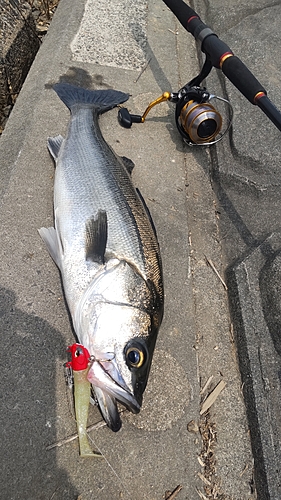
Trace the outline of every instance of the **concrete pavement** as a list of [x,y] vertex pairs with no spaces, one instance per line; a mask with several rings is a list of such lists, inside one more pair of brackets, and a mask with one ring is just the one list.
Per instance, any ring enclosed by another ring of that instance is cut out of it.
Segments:
[[[250,311],[246,298],[256,297],[241,292],[240,261],[257,250],[271,231],[278,232],[278,133],[257,108],[251,107],[228,85],[222,90],[214,71],[207,84],[216,93],[228,92],[236,112],[232,136],[210,149],[189,149],[183,145],[174,122],[174,105],[165,103],[155,108],[145,123],[126,130],[118,126],[116,109],[107,113],[100,118],[102,132],[115,151],[132,159],[135,163],[134,180],[149,206],[158,234],[163,261],[166,299],[164,320],[159,336],[143,407],[139,416],[124,414],[122,430],[115,435],[104,426],[90,433],[94,448],[98,447],[104,456],[101,460],[79,459],[77,441],[47,451],[47,446],[76,432],[63,372],[67,344],[73,343],[73,334],[63,297],[59,275],[37,233],[38,227],[52,225],[52,195],[54,167],[46,147],[46,137],[65,133],[69,117],[68,111],[51,89],[53,83],[62,80],[92,88],[114,88],[130,93],[129,109],[136,113],[143,112],[147,104],[166,90],[177,90],[199,72],[195,44],[162,2],[132,2],[118,1],[117,5],[100,0],[98,10],[93,1],[61,0],[49,31],[29,73],[0,141],[1,211],[1,316],[3,375],[1,425],[3,430],[1,478],[3,499],[107,499],[159,500],[180,484],[178,499],[216,498],[242,500],[256,498],[255,480],[260,492],[259,498],[278,498],[276,471],[268,468],[271,446],[264,447],[260,416],[255,405],[255,388],[246,382],[252,378],[251,362],[244,371],[243,359],[249,357],[245,334],[249,325],[237,312]],[[219,4],[199,13],[235,51],[235,35],[241,28],[241,58],[254,70],[248,61],[254,49],[246,51],[242,33],[252,30],[256,37],[249,38],[258,52],[257,25],[275,6],[261,12],[253,7],[251,22],[243,21],[243,12],[249,15],[249,7],[241,1],[241,18],[230,1],[225,24]],[[253,272],[263,291],[261,312],[268,349],[274,346],[270,322],[270,304],[273,299],[277,318],[279,313],[278,295],[266,285],[278,268],[278,260],[254,259],[263,268],[262,278]],[[227,385],[208,412],[200,415],[202,401],[222,379]],[[205,258],[223,275],[228,266],[228,294]],[[274,383],[280,361],[278,350],[270,369]],[[90,424],[101,421],[98,409],[92,408],[89,419]],[[265,403],[272,390],[263,384],[261,398]],[[241,367],[247,410],[243,399],[238,361]],[[257,473],[254,478],[249,424]],[[278,72],[267,67],[266,75],[272,79]],[[269,433],[271,442],[278,438],[278,426],[275,434]],[[278,253],[278,240],[276,236],[273,252]],[[257,180],[261,183],[266,189],[256,189]],[[232,305],[232,317],[229,313],[229,297]],[[271,410],[276,410],[274,394]],[[257,294],[256,280],[252,286]]]

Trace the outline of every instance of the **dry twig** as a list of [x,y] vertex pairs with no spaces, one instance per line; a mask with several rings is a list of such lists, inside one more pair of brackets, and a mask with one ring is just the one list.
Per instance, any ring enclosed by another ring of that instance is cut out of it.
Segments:
[[223,285],[226,291],[228,290],[226,289],[228,289],[226,284],[219,273],[211,260],[210,258],[209,260],[205,254],[205,258],[207,263],[212,269],[215,273]]
[[178,485],[171,493],[166,499],[167,500],[172,500],[176,498],[177,494],[181,491],[182,487],[181,485]]
[[134,82],[134,83],[138,83],[137,82],[147,68],[151,60],[151,56],[147,61],[142,69]]

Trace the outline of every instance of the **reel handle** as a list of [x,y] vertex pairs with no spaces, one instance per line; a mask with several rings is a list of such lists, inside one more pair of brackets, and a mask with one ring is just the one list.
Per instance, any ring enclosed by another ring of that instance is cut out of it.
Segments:
[[120,125],[125,128],[131,128],[133,122],[134,123],[143,123],[145,120],[147,115],[152,108],[153,107],[158,104],[165,101],[169,100],[173,100],[173,96],[174,95],[169,92],[164,92],[161,96],[150,103],[147,107],[143,115],[138,115],[130,114],[127,108],[121,107],[118,112],[118,120]]
[[133,122],[134,123],[142,123],[142,117],[143,116],[139,115],[130,114],[127,108],[123,107],[121,107],[118,112],[118,121],[121,126],[125,128],[131,128]]

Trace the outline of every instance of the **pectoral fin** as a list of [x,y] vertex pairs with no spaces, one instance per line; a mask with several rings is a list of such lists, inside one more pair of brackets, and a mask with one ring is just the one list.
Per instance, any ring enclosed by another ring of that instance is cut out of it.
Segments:
[[104,259],[107,241],[107,215],[105,210],[99,210],[97,215],[87,220],[86,225],[86,259],[95,262],[102,264],[104,263]]

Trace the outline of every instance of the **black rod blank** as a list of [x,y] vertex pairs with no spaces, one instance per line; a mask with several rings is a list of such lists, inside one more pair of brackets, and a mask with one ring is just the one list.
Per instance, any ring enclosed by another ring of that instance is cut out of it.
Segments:
[[234,55],[230,48],[205,24],[202,21],[196,12],[192,9],[182,0],[162,0],[177,18],[184,28],[194,36],[196,40],[200,42],[202,51],[211,62],[213,66],[221,70],[237,89],[253,104],[258,105],[279,130],[281,130],[281,113],[269,100],[265,89],[242,61]]

